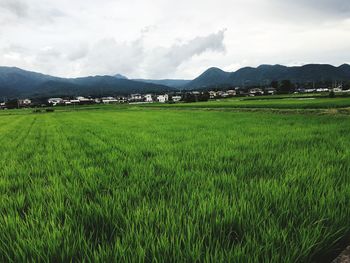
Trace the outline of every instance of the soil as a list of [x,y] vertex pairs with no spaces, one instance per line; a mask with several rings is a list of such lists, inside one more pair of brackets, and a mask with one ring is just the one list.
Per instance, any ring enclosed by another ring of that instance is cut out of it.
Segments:
[[332,262],[333,263],[350,263],[350,246],[348,247],[347,247],[341,255]]

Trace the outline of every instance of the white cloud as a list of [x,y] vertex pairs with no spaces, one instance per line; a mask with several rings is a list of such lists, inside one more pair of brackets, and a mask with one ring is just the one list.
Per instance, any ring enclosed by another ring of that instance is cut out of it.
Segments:
[[338,64],[350,61],[348,50],[350,43],[350,2],[346,0],[209,0],[176,0],[155,0],[151,1],[137,0],[46,0],[0,0],[0,65],[18,66],[23,68],[61,76],[77,76],[120,73],[131,77],[176,78],[193,78],[208,67],[217,66],[227,70],[234,70],[241,66],[254,66],[267,63],[291,64],[324,62]]

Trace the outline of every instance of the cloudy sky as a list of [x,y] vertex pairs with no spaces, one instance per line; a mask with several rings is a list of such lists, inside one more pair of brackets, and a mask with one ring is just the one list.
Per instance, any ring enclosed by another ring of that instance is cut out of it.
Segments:
[[309,63],[327,63],[338,65],[350,62],[350,0],[73,0],[0,0],[0,66],[14,66],[58,76],[69,77],[112,74],[120,73],[132,78],[193,78],[209,67],[216,66],[228,71],[233,71],[243,66],[256,66],[260,64],[274,64],[297,65]]

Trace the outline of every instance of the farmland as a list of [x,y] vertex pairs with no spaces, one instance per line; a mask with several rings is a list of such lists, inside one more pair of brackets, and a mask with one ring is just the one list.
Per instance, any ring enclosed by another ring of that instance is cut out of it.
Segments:
[[299,109],[343,107],[350,105],[349,98],[330,99],[322,98],[313,100],[284,99],[280,100],[243,101],[235,100],[163,106],[162,110],[144,107],[114,106],[76,110],[60,109],[52,113],[33,114],[30,110],[0,112],[0,143],[1,147],[0,170],[0,262],[49,261],[60,262],[89,260],[95,262],[319,262],[329,262],[336,248],[344,245],[338,242],[350,233],[350,114],[304,114],[298,113],[282,114],[267,112],[204,111],[200,108],[250,107],[293,108]]
[[160,106],[165,107],[188,108],[220,108],[224,109],[235,108],[237,109],[242,108],[257,108],[264,109],[262,108],[283,109],[316,109],[339,108],[350,107],[350,97],[345,97],[331,98],[315,96],[305,97],[288,97],[284,96],[278,97],[279,96],[268,97],[263,97],[243,98],[221,99],[216,101],[192,103],[172,104],[159,105],[155,104],[149,105],[147,106],[154,107],[158,107]]

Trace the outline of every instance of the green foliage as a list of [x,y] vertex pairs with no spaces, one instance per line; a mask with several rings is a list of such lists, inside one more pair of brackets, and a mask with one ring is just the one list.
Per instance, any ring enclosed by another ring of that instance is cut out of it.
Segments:
[[336,97],[335,96],[335,93],[332,89],[329,93],[329,97],[332,98]]
[[317,256],[322,256],[330,251],[337,240],[350,230],[350,133],[349,116],[285,115],[266,113],[244,113],[205,111],[184,111],[128,108],[120,106],[67,112],[57,110],[51,114],[28,114],[25,110],[0,113],[0,143],[2,150],[0,161],[0,262],[75,262],[84,260],[94,262],[310,262]]

